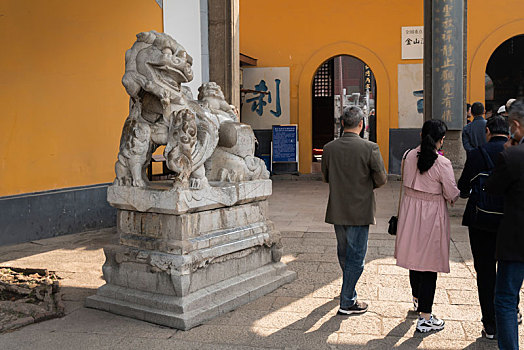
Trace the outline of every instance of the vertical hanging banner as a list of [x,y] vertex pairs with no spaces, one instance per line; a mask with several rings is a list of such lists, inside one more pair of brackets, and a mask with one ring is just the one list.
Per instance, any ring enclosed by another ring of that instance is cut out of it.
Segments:
[[272,129],[272,125],[289,124],[290,120],[289,113],[290,98],[289,77],[289,67],[270,67],[266,68],[243,68],[243,88],[242,86],[243,97],[241,115],[241,122],[251,125],[253,129]]
[[464,108],[463,91],[463,35],[464,5],[463,0],[433,0],[432,5],[433,20],[432,27],[432,41],[433,45],[432,54],[432,103],[433,109],[432,118],[441,120],[445,122],[450,130],[461,130],[463,126],[463,112]]
[[367,90],[371,92],[371,70],[369,66],[365,65],[364,66],[364,92]]

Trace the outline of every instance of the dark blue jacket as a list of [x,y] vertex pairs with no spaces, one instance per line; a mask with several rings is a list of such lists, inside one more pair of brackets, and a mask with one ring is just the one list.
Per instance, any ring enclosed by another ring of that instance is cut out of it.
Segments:
[[476,116],[473,121],[465,126],[462,133],[462,140],[464,149],[469,152],[482,145],[486,143],[486,120],[481,116]]
[[[471,190],[471,179],[481,172],[488,170],[488,167],[480,150],[481,147],[486,150],[492,161],[495,164],[501,152],[504,151],[504,144],[507,140],[507,137],[497,136],[491,138],[489,142],[479,147],[474,149],[467,154],[467,159],[463,171],[459,180],[458,181],[458,187],[461,193],[461,198],[468,198]],[[467,202],[462,221],[462,225],[466,226],[470,226],[470,219],[475,209],[476,203],[471,197]]]
[[488,180],[486,187],[488,192],[504,195],[504,216],[498,230],[497,235],[496,258],[500,261],[513,261],[524,262],[524,143],[510,147],[500,154],[493,173]]

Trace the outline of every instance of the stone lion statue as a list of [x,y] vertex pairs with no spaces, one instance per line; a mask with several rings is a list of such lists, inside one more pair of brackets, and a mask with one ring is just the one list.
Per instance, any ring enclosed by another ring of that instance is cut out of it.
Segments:
[[198,100],[194,100],[188,87],[181,85],[193,79],[192,58],[180,44],[167,34],[152,31],[139,33],[136,42],[125,54],[125,72],[122,82],[130,98],[130,111],[123,128],[115,170],[116,174],[115,185],[142,187],[148,186],[146,171],[154,151],[161,145],[165,145],[164,154],[168,168],[175,172],[174,187],[198,189],[208,185],[208,178],[212,181],[241,181],[268,178],[269,174],[262,160],[253,156],[255,138],[250,126],[239,123],[233,107],[226,102],[220,87],[215,82],[204,83],[199,89]]

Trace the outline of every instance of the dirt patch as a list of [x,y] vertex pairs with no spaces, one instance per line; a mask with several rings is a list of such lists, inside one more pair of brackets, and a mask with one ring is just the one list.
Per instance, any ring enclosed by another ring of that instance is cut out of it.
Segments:
[[64,312],[64,307],[61,299],[59,278],[54,272],[43,269],[32,269],[0,267],[0,332],[11,330],[33,323],[57,317],[63,316]]

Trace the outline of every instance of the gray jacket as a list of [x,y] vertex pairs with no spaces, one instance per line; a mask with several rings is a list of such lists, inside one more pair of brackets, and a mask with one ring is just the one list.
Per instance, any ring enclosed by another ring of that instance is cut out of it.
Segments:
[[342,225],[368,225],[374,223],[375,203],[373,189],[385,185],[387,177],[383,161],[377,144],[366,140],[353,133],[345,133],[342,137],[329,143],[324,146],[322,160],[322,173],[325,182],[329,183],[329,197],[325,220],[328,223]]
[[462,133],[462,140],[464,148],[467,153],[486,143],[486,120],[481,116],[476,116],[473,121],[465,126]]

